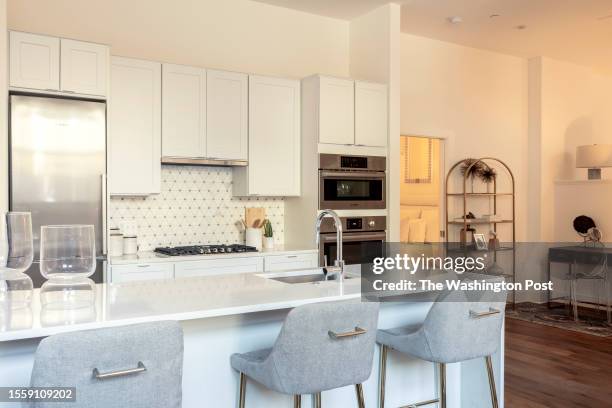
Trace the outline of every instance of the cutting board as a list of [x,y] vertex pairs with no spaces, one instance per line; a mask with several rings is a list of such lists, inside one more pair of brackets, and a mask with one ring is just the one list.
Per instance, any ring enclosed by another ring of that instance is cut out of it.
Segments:
[[259,228],[263,226],[263,222],[266,218],[266,213],[265,208],[261,207],[245,207],[245,220],[247,227],[254,227]]

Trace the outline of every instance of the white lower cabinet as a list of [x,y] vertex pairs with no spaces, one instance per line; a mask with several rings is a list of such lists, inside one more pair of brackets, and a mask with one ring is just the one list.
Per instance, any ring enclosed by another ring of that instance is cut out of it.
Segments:
[[264,267],[266,272],[282,271],[304,269],[314,268],[318,267],[318,254],[315,252],[311,253],[293,254],[268,256],[265,257],[265,263]]
[[178,278],[198,276],[203,276],[222,275],[244,273],[263,272],[264,261],[262,257],[246,257],[242,258],[217,259],[179,262],[175,263],[175,277]]
[[114,283],[166,279],[174,279],[174,265],[171,263],[150,263],[148,264],[139,264],[117,265],[111,267],[111,277],[110,281]]
[[264,255],[197,260],[191,261],[163,262],[157,262],[111,266],[110,283],[164,279],[249,273],[274,272],[314,268],[318,267],[318,252],[314,252],[287,253],[280,255]]

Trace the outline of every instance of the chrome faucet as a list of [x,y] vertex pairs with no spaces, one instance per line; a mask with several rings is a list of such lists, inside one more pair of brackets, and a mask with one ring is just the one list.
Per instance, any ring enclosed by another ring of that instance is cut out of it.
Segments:
[[333,266],[328,266],[326,261],[324,266],[324,270],[326,274],[326,278],[328,280],[334,276],[341,281],[344,279],[344,263],[342,251],[343,243],[343,234],[342,221],[335,211],[328,209],[321,211],[317,217],[316,222],[316,245],[319,246],[320,240],[320,227],[324,217],[329,216],[333,218],[336,231],[336,242],[337,250],[336,259]]

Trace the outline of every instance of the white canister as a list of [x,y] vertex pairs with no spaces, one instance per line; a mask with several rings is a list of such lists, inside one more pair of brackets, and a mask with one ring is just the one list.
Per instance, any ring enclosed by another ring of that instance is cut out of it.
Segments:
[[132,255],[137,253],[138,251],[137,237],[134,235],[125,235],[123,238],[123,251],[124,255]]
[[258,250],[261,250],[262,246],[262,228],[254,228],[250,227],[246,228],[245,237],[246,245],[254,247]]
[[124,251],[123,246],[124,245],[123,240],[123,234],[116,232],[112,232],[110,235],[109,244],[110,256],[114,257],[118,257],[123,255]]

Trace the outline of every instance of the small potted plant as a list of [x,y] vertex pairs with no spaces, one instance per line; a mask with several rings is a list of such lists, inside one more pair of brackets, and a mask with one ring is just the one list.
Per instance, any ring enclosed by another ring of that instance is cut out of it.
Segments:
[[266,249],[271,249],[274,247],[274,243],[273,232],[272,224],[268,218],[264,222],[264,238],[263,247]]

